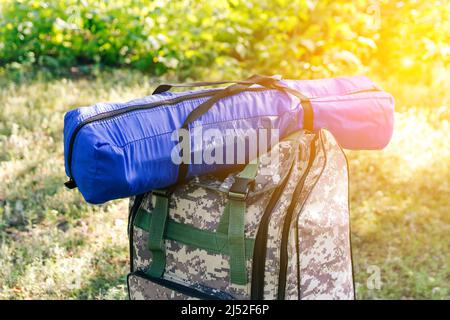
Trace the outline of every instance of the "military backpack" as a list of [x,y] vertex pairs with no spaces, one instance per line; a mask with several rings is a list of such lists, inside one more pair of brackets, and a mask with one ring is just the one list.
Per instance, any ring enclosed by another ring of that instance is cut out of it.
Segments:
[[[331,133],[324,129],[313,133],[308,131],[298,131],[276,144],[269,152],[234,172],[203,175],[169,189],[157,190],[134,197],[130,200],[129,230],[131,271],[127,279],[130,299],[257,299],[354,299],[354,289],[349,221],[349,184],[347,160],[341,148]],[[267,161],[276,152],[279,161]]]

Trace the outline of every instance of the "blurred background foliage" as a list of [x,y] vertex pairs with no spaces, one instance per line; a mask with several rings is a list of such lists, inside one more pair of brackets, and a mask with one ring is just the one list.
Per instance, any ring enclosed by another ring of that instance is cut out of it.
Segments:
[[312,78],[352,73],[373,72],[381,76],[396,74],[404,81],[428,83],[442,77],[442,68],[448,68],[450,49],[450,5],[448,1],[326,0],[213,0],[209,1],[193,0],[166,1],[130,0],[63,0],[57,1],[7,0],[2,2],[0,10],[0,65],[7,69],[37,65],[56,73],[63,73],[77,67],[98,66],[130,67],[158,76],[168,73],[175,74],[179,79],[200,77],[206,75],[216,78],[257,72],[265,74],[282,74],[286,77]]
[[70,109],[103,101],[125,101],[150,94],[159,82],[243,78],[255,73],[282,75],[286,78],[313,78],[348,75],[367,75],[395,97],[397,110],[394,136],[388,147],[381,151],[347,151],[350,166],[352,239],[358,299],[450,299],[450,181],[449,112],[450,84],[450,1],[326,0],[181,0],[171,1],[117,0],[113,1],[87,0],[0,0],[0,298],[126,299],[126,275],[128,271],[127,222],[127,200],[112,201],[102,206],[87,205],[78,192],[62,187],[65,180],[62,135],[64,114]]

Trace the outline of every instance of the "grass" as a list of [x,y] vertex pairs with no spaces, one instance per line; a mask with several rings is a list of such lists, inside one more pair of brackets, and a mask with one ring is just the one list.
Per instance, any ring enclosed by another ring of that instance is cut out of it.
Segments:
[[[0,299],[127,299],[125,278],[128,271],[128,256],[126,222],[127,216],[127,200],[114,201],[102,206],[87,205],[76,191],[67,191],[62,184],[65,180],[62,143],[63,116],[68,109],[101,101],[122,101],[150,94],[155,82],[139,72],[119,71],[103,72],[94,78],[66,79],[37,79],[13,83],[5,75],[0,81]],[[395,135],[389,147],[382,151],[348,152],[351,176],[352,238],[358,299],[450,299],[450,203],[449,174],[450,152],[448,137],[450,116],[448,109],[449,90],[436,84],[439,95],[434,95],[432,100],[426,98],[427,87],[411,87],[385,82],[386,89],[398,95],[398,110]],[[420,96],[414,96],[408,92],[419,92]]]
[[[413,111],[397,115],[396,132],[390,145],[382,152],[349,152],[352,191],[351,198],[354,259],[356,270],[355,276],[359,286],[358,298],[409,299],[448,299],[450,295],[450,206],[449,202],[450,190],[449,186],[450,176],[449,166],[450,160],[450,151],[448,143],[448,120],[444,120],[435,128],[436,123],[428,118],[426,112]],[[373,267],[378,268],[381,278],[381,289],[368,290],[367,281]]]

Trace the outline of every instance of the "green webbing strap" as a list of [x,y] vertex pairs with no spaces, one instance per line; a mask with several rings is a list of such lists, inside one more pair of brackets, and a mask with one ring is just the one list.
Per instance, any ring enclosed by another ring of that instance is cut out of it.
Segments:
[[[166,239],[175,241],[216,254],[221,254],[227,256],[230,254],[228,244],[228,235],[211,231],[199,229],[187,224],[177,222],[169,217],[166,224],[166,229],[164,237]],[[138,212],[134,221],[135,226],[148,232],[152,218],[152,214],[148,211],[141,208]],[[246,260],[252,259],[255,240],[248,238],[245,241]]]
[[245,256],[244,231],[245,225],[245,214],[246,206],[244,201],[230,199],[225,210],[229,210],[229,214],[228,243],[230,254],[230,281],[236,284],[245,285],[247,282],[247,272]]
[[164,272],[166,263],[164,236],[169,210],[169,199],[170,195],[164,191],[154,190],[153,193],[156,199],[154,208],[152,211],[152,218],[149,222],[149,227],[148,248],[152,254],[152,262],[147,272],[148,275],[154,277],[161,277]]
[[231,187],[229,193],[229,200],[225,208],[224,214],[228,214],[229,223],[228,226],[228,243],[230,254],[230,282],[244,286],[247,282],[246,254],[245,241],[245,223],[246,201],[248,193],[254,182],[254,179],[257,173],[258,167],[258,163],[251,163],[246,166],[242,172],[235,177],[235,181]]
[[218,225],[216,231],[219,233],[227,235],[228,234],[229,216],[229,210],[228,210],[225,208],[223,213],[221,217]]
[[[143,211],[138,212],[135,224],[141,226],[149,232],[148,247],[152,254],[152,262],[147,272],[148,275],[154,277],[161,277],[164,272],[166,263],[165,248],[164,239],[167,238],[193,245],[197,247],[219,253],[230,255],[230,281],[236,284],[245,285],[247,282],[247,275],[246,260],[253,255],[254,239],[245,239],[245,223],[246,201],[248,193],[253,184],[258,168],[258,163],[251,163],[246,166],[242,172],[235,177],[235,181],[231,187],[228,195],[229,200],[224,210],[224,215],[228,216],[228,235],[218,232],[217,233],[201,230],[185,225],[168,220],[170,193],[166,191],[154,190],[153,193],[156,199],[154,208],[151,214],[142,214]],[[146,217],[146,223],[141,223]]]

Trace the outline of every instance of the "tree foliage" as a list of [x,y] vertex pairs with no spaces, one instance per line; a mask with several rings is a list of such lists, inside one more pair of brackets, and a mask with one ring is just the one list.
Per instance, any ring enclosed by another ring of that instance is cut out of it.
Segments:
[[21,65],[38,65],[54,70],[85,65],[127,66],[157,75],[172,72],[181,78],[202,76],[217,77],[244,72],[276,73],[298,77],[320,77],[374,70],[381,75],[399,74],[409,80],[430,80],[435,74],[448,69],[450,47],[449,24],[450,6],[447,1],[327,0],[203,0],[154,1],[142,0],[49,0],[45,1],[29,0],[14,1],[6,0],[0,8],[0,65],[17,67]]

